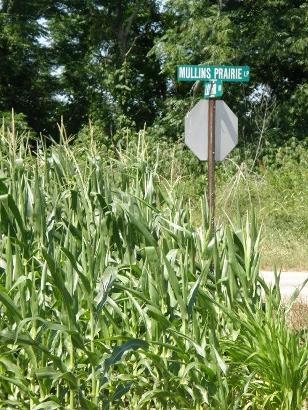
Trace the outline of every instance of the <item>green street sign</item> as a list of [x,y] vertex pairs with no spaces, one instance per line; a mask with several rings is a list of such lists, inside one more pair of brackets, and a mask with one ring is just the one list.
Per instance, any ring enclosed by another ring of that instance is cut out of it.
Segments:
[[231,66],[219,65],[215,66],[205,65],[177,65],[177,79],[180,81],[195,81],[199,80],[204,81],[219,80],[227,82],[249,82],[249,75],[250,71],[249,66]]
[[207,98],[212,98],[221,97],[223,94],[223,89],[222,84],[224,83],[220,80],[215,80],[217,81],[213,81],[207,82],[203,85],[205,85],[204,90],[204,98],[209,99]]

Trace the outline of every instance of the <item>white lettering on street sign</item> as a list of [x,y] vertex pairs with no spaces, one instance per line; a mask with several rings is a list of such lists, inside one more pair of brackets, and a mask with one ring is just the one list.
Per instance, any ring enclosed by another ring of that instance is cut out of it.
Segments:
[[203,81],[218,80],[229,82],[245,82],[249,81],[250,70],[249,66],[225,66],[191,65],[177,65],[177,79],[180,81],[195,81],[199,80]]
[[[200,160],[208,160],[208,100],[200,100],[187,114],[185,118],[185,143]],[[215,128],[215,160],[222,161],[237,144],[238,138],[238,120],[236,116],[227,105],[221,100],[216,101]]]

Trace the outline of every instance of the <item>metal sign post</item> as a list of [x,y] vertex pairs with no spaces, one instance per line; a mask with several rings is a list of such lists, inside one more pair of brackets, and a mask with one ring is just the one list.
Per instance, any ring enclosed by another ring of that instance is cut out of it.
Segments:
[[215,99],[210,99],[208,106],[208,199],[208,206],[212,229],[214,233],[215,209],[215,121],[216,103]]

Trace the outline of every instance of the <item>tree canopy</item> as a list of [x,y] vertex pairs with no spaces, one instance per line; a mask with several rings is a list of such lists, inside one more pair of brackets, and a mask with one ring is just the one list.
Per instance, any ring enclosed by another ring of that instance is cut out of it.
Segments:
[[[91,119],[99,124],[107,135],[111,135],[121,127],[143,128],[145,123],[168,137],[180,136],[182,118],[193,97],[198,96],[198,85],[177,83],[175,75],[176,64],[222,64],[249,65],[251,69],[251,81],[247,84],[225,86],[224,98],[243,119],[243,138],[254,140],[256,131],[254,113],[268,115],[272,140],[278,142],[283,138],[307,136],[308,5],[306,0],[248,0],[244,2],[236,0],[112,0],[66,0],[62,1],[40,0],[2,0],[0,5],[0,111],[4,113],[12,109],[24,115],[31,127],[37,132],[53,134],[62,115],[70,133],[76,133]],[[270,115],[263,110],[272,107]]]

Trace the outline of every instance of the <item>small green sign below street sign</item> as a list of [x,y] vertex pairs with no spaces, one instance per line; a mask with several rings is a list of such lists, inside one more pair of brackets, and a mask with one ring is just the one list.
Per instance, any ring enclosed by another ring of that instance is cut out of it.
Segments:
[[223,85],[222,87],[223,82],[221,80],[218,80],[214,81],[207,82],[203,85],[205,85],[204,92],[204,98],[209,99],[207,98],[212,98],[221,97],[223,94]]
[[249,66],[229,66],[219,65],[215,66],[205,65],[177,65],[177,79],[180,81],[195,81],[199,80],[204,81],[219,80],[227,82],[249,82],[249,75],[250,71]]

